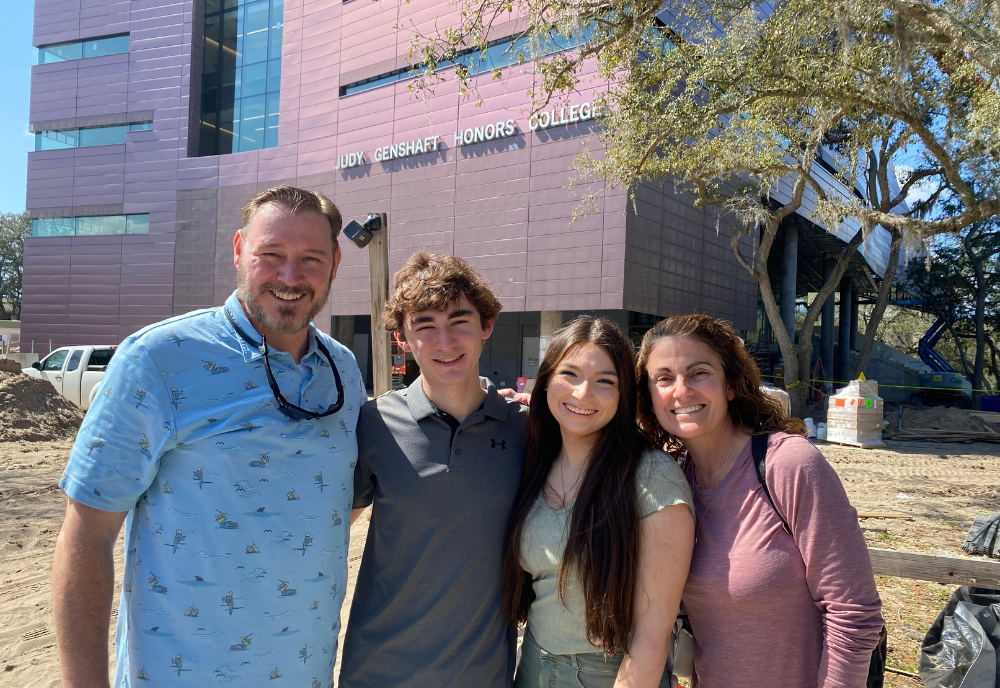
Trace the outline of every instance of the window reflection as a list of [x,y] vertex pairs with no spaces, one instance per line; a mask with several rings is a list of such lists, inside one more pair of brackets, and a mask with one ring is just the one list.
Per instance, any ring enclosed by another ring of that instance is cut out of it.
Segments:
[[78,129],[43,131],[35,134],[35,151],[43,151],[106,145],[125,144],[127,139],[125,135],[129,132],[152,130],[152,121],[126,124]]
[[[592,39],[594,27],[591,23],[579,32],[567,35],[554,32],[541,38],[536,43],[531,36],[501,38],[490,42],[485,53],[477,48],[463,50],[454,61],[445,61],[437,64],[437,70],[448,69],[460,65],[466,69],[469,77],[487,72],[497,68],[504,68],[532,60],[536,55],[541,57],[577,47]],[[344,96],[369,90],[389,84],[414,78],[422,66],[418,64],[368,78],[341,87],[340,95]]]
[[134,234],[149,234],[149,214],[132,214],[127,215],[73,217],[67,218],[37,218],[32,220],[31,237],[92,236],[100,236]]
[[96,57],[129,52],[129,35],[121,35],[95,38],[82,41],[78,41],[48,45],[39,47],[38,64],[45,64]]
[[282,36],[283,0],[206,0],[204,63],[202,78],[200,155],[226,154],[277,146]]

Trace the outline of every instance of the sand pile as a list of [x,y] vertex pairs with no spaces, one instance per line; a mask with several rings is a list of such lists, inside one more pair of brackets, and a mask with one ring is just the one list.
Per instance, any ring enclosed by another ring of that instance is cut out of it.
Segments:
[[966,411],[951,407],[940,406],[923,409],[905,407],[903,413],[903,428],[916,431],[923,429],[936,430],[982,432],[988,432],[986,425],[982,420]]
[[70,438],[78,430],[84,415],[82,410],[70,401],[58,394],[49,382],[19,373],[0,372],[0,442],[23,441],[49,441]]
[[12,359],[0,357],[0,372],[19,373],[21,372],[22,368],[21,364],[17,361]]

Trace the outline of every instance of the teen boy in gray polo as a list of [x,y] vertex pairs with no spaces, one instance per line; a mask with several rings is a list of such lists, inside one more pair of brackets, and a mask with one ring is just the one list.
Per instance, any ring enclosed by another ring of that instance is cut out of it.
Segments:
[[355,471],[354,520],[364,507],[375,504],[345,639],[340,682],[341,688],[429,687],[504,688],[512,683],[516,635],[501,614],[502,558],[507,527],[519,484],[524,453],[527,407],[499,395],[492,385],[485,392],[479,384],[479,357],[502,305],[487,283],[463,259],[417,252],[395,276],[394,293],[386,307],[386,328],[395,331],[404,349],[412,352],[422,374],[409,388],[384,395],[363,407],[358,425],[359,458]]

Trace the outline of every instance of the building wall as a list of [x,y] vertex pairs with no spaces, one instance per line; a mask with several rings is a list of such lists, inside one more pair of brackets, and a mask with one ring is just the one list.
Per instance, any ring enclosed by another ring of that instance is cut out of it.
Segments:
[[[476,100],[462,96],[453,80],[416,95],[402,82],[341,98],[340,85],[403,65],[409,59],[410,35],[392,27],[414,24],[426,33],[445,24],[453,7],[433,0],[352,2],[337,0],[285,0],[279,145],[275,148],[222,156],[195,157],[200,86],[202,0],[151,1],[36,0],[35,45],[125,31],[132,33],[130,54],[33,67],[31,121],[36,131],[59,121],[63,127],[129,120],[129,113],[153,113],[153,131],[129,133],[126,145],[29,154],[28,209],[34,217],[108,213],[150,213],[149,236],[36,238],[26,241],[23,337],[60,344],[115,342],[148,323],[196,308],[220,304],[236,285],[231,243],[240,221],[240,208],[253,193],[283,182],[326,192],[349,218],[388,211],[391,272],[419,247],[464,256],[495,284],[507,311],[624,309],[664,315],[695,310],[734,319],[740,329],[753,329],[757,290],[736,264],[725,236],[716,234],[714,218],[664,188],[639,188],[634,209],[623,190],[600,191],[596,213],[570,223],[580,199],[565,189],[572,161],[595,134],[592,121],[529,132],[527,90],[534,80],[531,63],[510,69],[504,81],[481,76]],[[324,327],[332,315],[368,313],[367,253],[343,240],[344,258],[327,310],[315,320]],[[467,146],[454,146],[454,131],[512,117],[521,129],[515,136]],[[443,137],[439,150],[379,164],[371,158],[374,148],[434,135]],[[364,166],[337,170],[338,156],[364,149],[370,158]],[[602,83],[589,75],[571,104],[588,101]]]

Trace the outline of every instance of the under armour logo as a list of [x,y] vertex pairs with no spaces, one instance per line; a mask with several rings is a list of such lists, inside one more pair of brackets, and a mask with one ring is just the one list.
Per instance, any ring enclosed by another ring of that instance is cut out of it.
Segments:
[[499,446],[502,450],[506,450],[506,441],[504,440],[498,441],[494,439],[491,439],[491,448],[495,449]]

